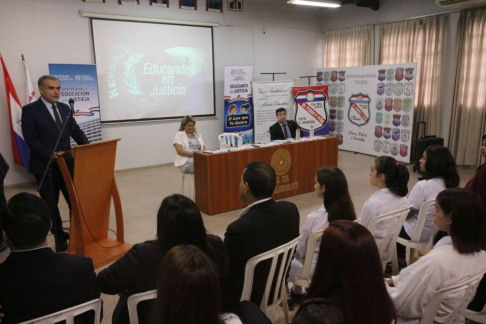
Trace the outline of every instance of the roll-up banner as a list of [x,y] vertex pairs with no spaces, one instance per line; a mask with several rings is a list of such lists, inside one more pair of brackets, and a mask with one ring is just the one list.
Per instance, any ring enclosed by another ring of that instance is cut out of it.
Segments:
[[293,115],[293,105],[292,88],[294,84],[294,81],[261,82],[253,82],[255,128],[255,143],[266,143],[266,136],[270,126],[277,122],[276,111],[279,108],[285,108],[287,112],[287,119],[294,120]]
[[103,140],[102,139],[100,120],[100,114],[96,65],[74,64],[49,64],[49,73],[58,77],[61,83],[61,95],[59,100],[64,103],[69,105],[69,99],[73,98],[75,102],[74,107],[76,121],[91,143]]
[[377,156],[385,155],[392,156],[401,162],[410,163],[416,71],[417,63],[405,63],[401,64],[334,68],[319,68],[315,70],[317,76],[315,85],[327,85],[329,89],[329,134],[338,137],[340,149]]
[[328,86],[326,85],[317,86],[293,87],[292,89],[293,93],[295,120],[301,130],[303,130],[304,136],[308,136],[311,129],[314,131],[314,135],[329,135],[328,116]]
[[224,133],[237,133],[242,135],[244,145],[254,143],[253,131],[254,125],[251,82],[253,75],[253,66],[225,66],[224,97]]

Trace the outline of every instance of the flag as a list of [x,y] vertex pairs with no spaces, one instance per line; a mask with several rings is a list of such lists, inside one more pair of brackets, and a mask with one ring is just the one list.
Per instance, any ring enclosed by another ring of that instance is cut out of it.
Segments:
[[26,168],[28,168],[28,164],[30,153],[29,149],[23,138],[21,127],[21,115],[22,109],[15,89],[6,67],[2,56],[0,54],[0,60],[2,64],[6,90],[7,103],[10,117],[10,125],[12,145],[14,160],[14,164],[22,165]]
[[35,91],[33,85],[28,67],[23,55],[22,53],[22,60],[24,68],[26,74],[27,84],[27,89],[26,87],[27,93],[27,99],[26,104],[30,103],[35,100],[36,100],[36,96]]

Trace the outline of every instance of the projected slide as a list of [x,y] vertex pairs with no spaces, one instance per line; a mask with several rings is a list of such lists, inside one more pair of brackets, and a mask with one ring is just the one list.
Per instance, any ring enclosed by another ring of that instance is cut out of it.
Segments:
[[100,113],[102,122],[109,122],[151,119],[161,119],[187,115],[209,116],[215,114],[214,101],[214,80],[212,34],[212,28],[208,27],[174,25],[92,19],[92,28],[100,94]]

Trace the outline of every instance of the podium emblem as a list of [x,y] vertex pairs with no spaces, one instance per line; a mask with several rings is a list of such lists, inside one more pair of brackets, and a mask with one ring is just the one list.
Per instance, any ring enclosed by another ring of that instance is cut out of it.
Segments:
[[274,169],[277,175],[283,175],[287,173],[290,168],[291,164],[291,155],[288,150],[284,149],[279,149],[273,153],[271,160],[271,165]]
[[358,126],[366,125],[369,121],[370,117],[370,110],[369,106],[371,101],[369,96],[367,94],[360,93],[354,94],[349,98],[350,106],[348,112],[348,117],[350,122]]

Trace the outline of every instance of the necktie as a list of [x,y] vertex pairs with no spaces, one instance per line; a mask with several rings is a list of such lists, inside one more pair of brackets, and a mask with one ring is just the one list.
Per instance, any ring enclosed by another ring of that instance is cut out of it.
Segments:
[[284,130],[284,138],[286,139],[290,137],[289,128],[288,129],[288,124],[284,124],[283,126]]
[[55,104],[53,104],[52,107],[54,114],[55,122],[60,133],[62,129],[62,125],[60,117]]

